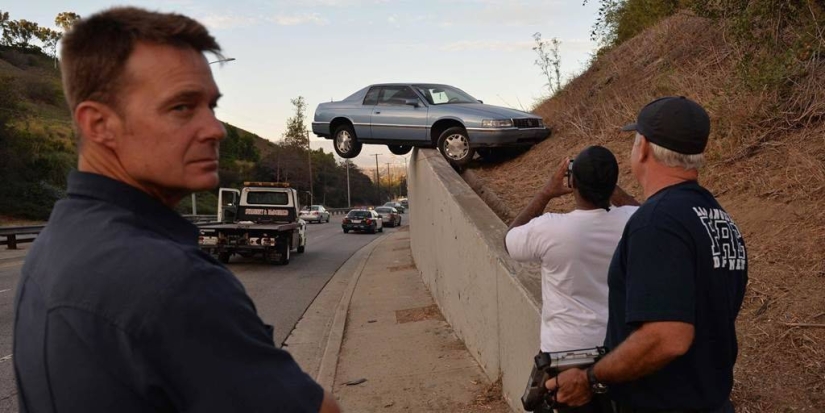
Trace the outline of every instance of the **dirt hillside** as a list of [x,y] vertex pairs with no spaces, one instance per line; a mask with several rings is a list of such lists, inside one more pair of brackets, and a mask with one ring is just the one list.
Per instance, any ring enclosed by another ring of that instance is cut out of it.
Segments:
[[[563,157],[572,157],[586,146],[600,144],[612,149],[619,159],[622,172],[619,183],[640,200],[642,192],[630,173],[629,158],[633,135],[618,132],[619,127],[634,120],[639,108],[654,98],[669,95],[683,95],[702,103],[712,116],[712,131],[700,182],[714,193],[742,230],[749,250],[750,283],[738,323],[740,351],[735,373],[734,401],[739,412],[825,412],[825,207],[825,59],[811,59],[807,75],[799,79],[789,94],[742,88],[735,75],[742,55],[729,43],[717,22],[679,13],[598,58],[588,70],[535,110],[555,132],[551,138],[519,157],[503,164],[482,166],[474,171],[483,184],[500,198],[513,215],[523,208]],[[573,204],[569,198],[551,203],[548,210],[569,211]],[[513,216],[501,216],[508,223]]]

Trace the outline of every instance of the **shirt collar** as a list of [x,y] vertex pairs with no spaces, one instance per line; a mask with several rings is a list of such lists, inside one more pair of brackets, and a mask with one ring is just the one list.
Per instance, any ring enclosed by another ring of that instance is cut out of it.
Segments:
[[112,204],[130,211],[147,223],[150,228],[158,232],[165,234],[180,243],[196,244],[199,233],[198,228],[179,214],[148,194],[132,186],[105,176],[97,174],[72,170],[69,175],[67,192],[69,197],[78,197],[89,198]]

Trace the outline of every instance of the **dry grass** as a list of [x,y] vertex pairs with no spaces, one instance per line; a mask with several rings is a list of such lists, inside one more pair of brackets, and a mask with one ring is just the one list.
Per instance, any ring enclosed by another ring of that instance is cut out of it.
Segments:
[[[825,324],[825,211],[822,207],[825,184],[825,61],[811,59],[805,78],[796,79],[790,94],[740,88],[736,73],[742,52],[726,41],[723,29],[712,21],[681,14],[668,19],[602,57],[557,96],[535,109],[554,130],[553,136],[524,155],[508,163],[474,170],[477,177],[504,202],[512,215],[525,206],[562,157],[572,157],[587,145],[602,144],[616,153],[621,165],[620,184],[638,197],[641,191],[630,175],[628,159],[633,136],[617,132],[621,125],[633,121],[639,109],[651,99],[665,95],[685,95],[705,105],[713,121],[711,140],[707,151],[708,165],[702,172],[702,183],[714,193],[743,230],[749,251],[750,284],[738,322],[740,352],[735,373],[734,400],[740,412],[825,412],[825,328],[792,326],[788,323]],[[572,208],[571,199],[552,201],[549,210]],[[523,184],[514,188],[513,177]],[[507,222],[512,216],[501,216]]]

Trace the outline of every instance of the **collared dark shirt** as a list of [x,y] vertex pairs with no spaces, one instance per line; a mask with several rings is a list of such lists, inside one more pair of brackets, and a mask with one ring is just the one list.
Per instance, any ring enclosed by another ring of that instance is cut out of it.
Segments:
[[732,219],[709,192],[693,180],[668,187],[651,196],[629,220],[609,267],[609,318],[605,345],[613,350],[644,322],[676,321],[694,325],[694,339],[688,351],[656,372],[631,382],[610,385],[609,395],[623,406],[646,409],[717,409],[727,403],[733,384],[733,369],[737,356],[736,319],[742,304],[748,277],[747,253],[742,234]]
[[163,204],[129,185],[95,174],[71,172],[67,198],[56,203],[48,223],[31,248],[23,268],[15,302],[14,361],[21,412],[318,412],[324,391],[300,369],[288,353],[275,347],[271,328],[262,322],[242,285],[225,267],[197,248],[198,229]]

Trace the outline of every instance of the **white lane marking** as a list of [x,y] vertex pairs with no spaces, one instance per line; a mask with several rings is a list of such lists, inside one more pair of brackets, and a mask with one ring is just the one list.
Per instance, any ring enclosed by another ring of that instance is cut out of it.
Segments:
[[0,358],[0,362],[3,362],[11,359],[13,355],[14,354],[11,354],[4,357]]
[[5,293],[3,292],[11,291],[11,289],[3,289],[5,290],[0,290],[0,293]]

